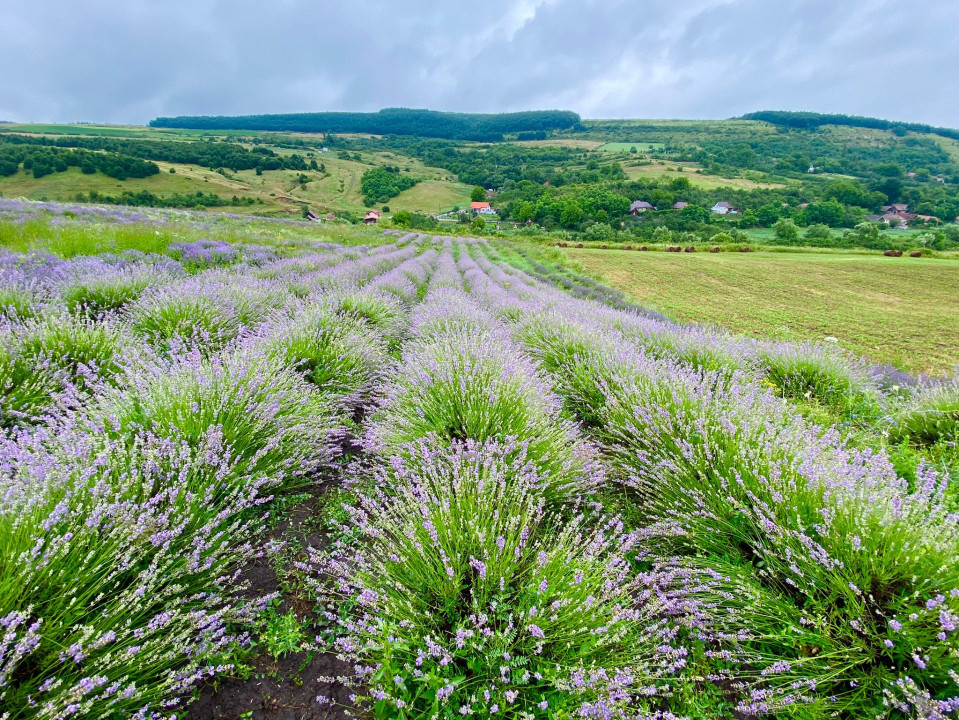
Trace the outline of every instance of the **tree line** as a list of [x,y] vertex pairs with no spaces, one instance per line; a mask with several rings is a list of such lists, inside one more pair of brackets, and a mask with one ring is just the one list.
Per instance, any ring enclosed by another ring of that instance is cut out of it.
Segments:
[[911,132],[934,134],[951,139],[959,139],[959,130],[934,126],[921,123],[901,122],[869,117],[840,114],[826,114],[811,112],[781,111],[759,111],[743,115],[740,119],[761,121],[776,125],[804,129],[813,129],[826,125],[834,125],[889,130],[896,134]]
[[291,170],[304,171],[309,168],[302,156],[296,153],[283,157],[268,148],[262,147],[247,148],[239,144],[208,141],[184,141],[138,140],[119,138],[64,136],[31,136],[0,132],[0,147],[14,145],[56,148],[75,148],[119,154],[146,160],[198,165],[212,169],[227,168],[234,171],[255,169],[266,170]]
[[0,176],[11,176],[17,173],[21,165],[37,179],[58,172],[64,172],[71,167],[79,167],[82,173],[92,175],[99,171],[108,176],[120,180],[131,178],[145,178],[159,173],[159,167],[153,162],[118,153],[100,153],[83,150],[68,150],[60,148],[5,145],[0,138]]
[[386,108],[374,113],[348,112],[332,112],[238,116],[186,116],[157,118],[149,123],[153,127],[223,130],[227,129],[322,133],[360,133],[406,135],[487,142],[502,140],[505,134],[529,132],[533,133],[574,128],[580,124],[580,116],[574,112],[557,110],[488,114],[455,113],[403,108]]
[[417,184],[420,180],[407,176],[401,175],[398,167],[388,166],[384,166],[371,169],[365,172],[361,179],[361,191],[364,197],[364,201],[367,206],[371,206],[377,203],[383,203]]

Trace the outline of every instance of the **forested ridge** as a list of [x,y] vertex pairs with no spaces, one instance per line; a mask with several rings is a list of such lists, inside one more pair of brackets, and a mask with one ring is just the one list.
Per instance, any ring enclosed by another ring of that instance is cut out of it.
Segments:
[[307,170],[307,165],[300,155],[281,156],[266,147],[256,147],[249,149],[237,143],[201,141],[179,141],[137,140],[105,137],[47,136],[40,137],[9,133],[0,133],[0,152],[14,153],[12,146],[36,146],[50,148],[73,148],[114,153],[145,160],[192,164],[214,169],[222,167],[236,171],[258,168],[265,170]]
[[580,122],[580,116],[574,112],[558,110],[487,114],[454,113],[417,109],[387,108],[374,113],[350,112],[332,112],[238,116],[194,116],[160,117],[150,122],[151,127],[206,129],[233,129],[267,131],[330,133],[361,133],[413,135],[451,139],[485,141],[501,140],[505,134],[565,129],[577,126]]
[[901,122],[869,117],[840,114],[827,114],[812,112],[780,111],[758,111],[744,115],[740,119],[762,121],[781,126],[804,129],[812,129],[827,125],[835,125],[905,132],[930,133],[953,139],[959,139],[959,130],[933,126],[921,123]]

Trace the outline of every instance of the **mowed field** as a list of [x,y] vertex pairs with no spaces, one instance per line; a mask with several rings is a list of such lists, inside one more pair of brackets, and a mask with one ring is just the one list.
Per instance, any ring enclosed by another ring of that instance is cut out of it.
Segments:
[[677,320],[720,326],[746,334],[784,339],[820,340],[835,336],[843,347],[876,361],[893,363],[911,371],[940,374],[950,372],[959,362],[959,261],[954,259],[890,258],[874,255],[759,252],[755,253],[681,254],[612,250],[570,249],[567,255],[590,273],[632,296],[637,302]]
[[633,165],[624,162],[623,169],[630,180],[645,179],[659,179],[670,180],[676,177],[686,177],[692,184],[708,190],[722,187],[743,189],[772,188],[781,188],[785,186],[780,183],[762,182],[744,178],[736,178],[696,173],[703,167],[697,163],[687,163],[654,161]]

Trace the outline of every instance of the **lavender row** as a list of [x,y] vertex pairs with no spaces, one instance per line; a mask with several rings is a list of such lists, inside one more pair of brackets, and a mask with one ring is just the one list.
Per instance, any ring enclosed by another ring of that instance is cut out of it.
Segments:
[[[501,323],[475,301],[451,287],[448,269],[411,316],[409,343],[374,415],[366,444],[375,462],[358,477],[349,522],[340,529],[352,539],[338,544],[329,556],[317,556],[318,588],[335,604],[357,609],[345,617],[330,611],[340,655],[355,668],[356,701],[377,717],[445,712],[484,717],[637,717],[657,706],[656,687],[684,664],[685,649],[675,646],[676,625],[667,618],[658,591],[661,577],[634,572],[630,557],[644,554],[641,536],[625,531],[622,523],[587,499],[605,481],[591,449],[560,416],[557,401]],[[440,263],[451,269],[451,252]]]
[[[153,718],[182,716],[182,698],[206,678],[230,671],[229,658],[252,641],[243,629],[271,598],[244,601],[240,569],[265,551],[256,542],[265,521],[264,506],[274,495],[307,482],[332,459],[346,418],[369,399],[379,378],[391,366],[390,341],[405,332],[405,311],[401,300],[381,290],[361,288],[351,267],[349,280],[322,294],[315,290],[298,299],[286,281],[296,282],[285,261],[274,265],[209,271],[148,290],[117,314],[90,319],[50,315],[18,324],[9,337],[19,343],[29,323],[60,324],[61,360],[75,350],[76,328],[99,334],[102,348],[113,347],[115,363],[74,363],[75,378],[56,377],[73,387],[54,413],[0,439],[0,545],[5,573],[0,585],[0,701],[9,718],[105,717],[113,714]],[[198,332],[196,306],[178,313],[190,330],[151,334],[149,319],[177,317],[177,312],[152,312],[166,301],[205,297],[224,331]],[[375,268],[385,271],[411,254],[395,248],[376,253]],[[49,346],[35,356],[34,372],[58,352]]]
[[[568,410],[592,428],[603,445],[616,480],[627,490],[660,557],[687,556],[692,567],[703,563],[728,580],[727,597],[717,596],[716,621],[709,634],[720,638],[736,629],[734,650],[746,649],[750,662],[734,675],[746,693],[739,710],[748,713],[786,712],[793,704],[828,712],[875,713],[887,706],[925,717],[950,712],[957,706],[954,661],[959,645],[955,626],[959,615],[959,578],[954,560],[959,554],[959,518],[947,494],[948,480],[928,470],[914,487],[898,477],[885,455],[850,449],[834,430],[824,430],[804,420],[743,371],[708,371],[649,354],[630,331],[645,324],[633,316],[612,317],[610,312],[556,297],[521,276],[490,266],[489,277],[501,280],[483,294],[508,317],[516,316],[516,302],[529,302],[514,330],[540,365],[550,372]],[[496,287],[519,288],[504,296]]]

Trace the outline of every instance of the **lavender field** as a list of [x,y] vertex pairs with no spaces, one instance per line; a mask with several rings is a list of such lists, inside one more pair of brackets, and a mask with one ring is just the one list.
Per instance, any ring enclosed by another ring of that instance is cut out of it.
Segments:
[[[2,201],[0,216],[0,366],[0,720],[80,718],[572,718],[959,718],[959,380],[910,377],[823,346],[779,343],[675,324],[586,279],[540,263],[521,247],[491,239],[364,231],[327,236],[310,223],[203,219],[203,214],[120,211]],[[297,676],[266,701],[245,705],[261,676],[276,677],[288,657]],[[294,515],[310,533],[290,534]]]

